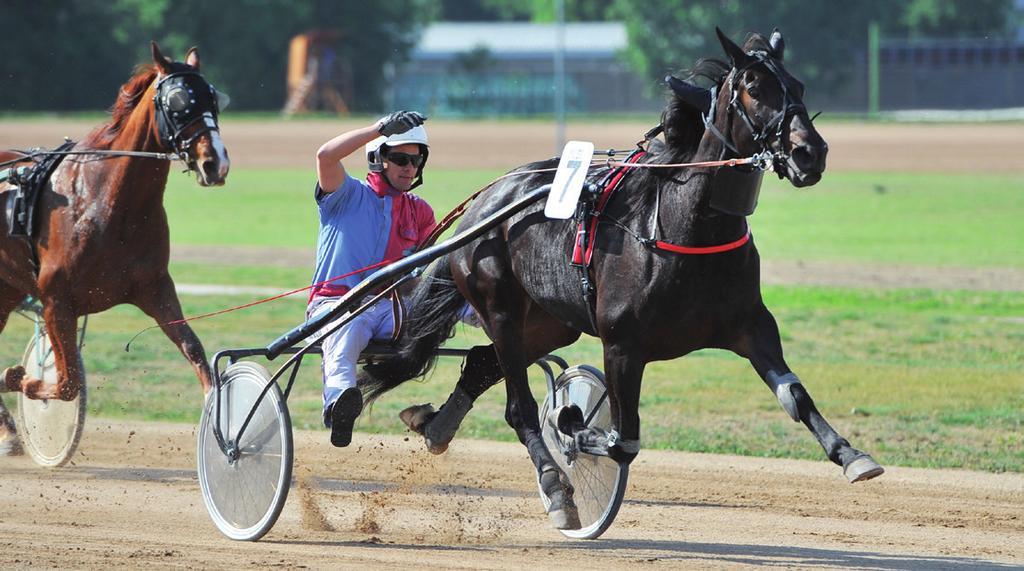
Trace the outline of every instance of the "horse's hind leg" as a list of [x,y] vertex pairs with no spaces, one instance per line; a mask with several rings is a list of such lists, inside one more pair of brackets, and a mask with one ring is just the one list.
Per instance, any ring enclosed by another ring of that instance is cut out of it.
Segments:
[[642,379],[645,363],[635,356],[639,353],[622,344],[606,342],[604,348],[604,361],[608,392],[613,424],[618,432],[610,442],[606,442],[609,457],[621,463],[628,464],[638,455],[640,447],[640,428],[639,405]]
[[[558,467],[543,441],[538,416],[538,409],[528,383],[527,369],[531,362],[526,342],[527,318],[531,303],[522,289],[512,277],[511,270],[503,264],[500,256],[490,256],[475,265],[470,289],[471,299],[488,334],[491,339],[505,377],[506,393],[506,420],[526,448],[537,471],[540,488],[549,500],[548,515],[555,529],[578,529],[580,525],[578,511],[572,499],[572,490],[567,478]],[[479,249],[475,254],[481,256]]]
[[[80,366],[80,359],[78,343],[77,314],[72,307],[58,299],[50,298],[43,300],[43,317],[53,350],[59,381],[54,385],[45,384],[41,379],[33,379],[23,376],[18,382],[20,390],[29,399],[58,399],[66,401],[74,400],[78,395],[82,384],[83,372]],[[10,386],[15,379],[8,377],[7,381]]]
[[[416,405],[403,410],[400,417],[410,429],[424,436],[428,449],[435,454],[443,453],[478,397],[502,380],[504,374],[493,344],[473,347],[466,358],[457,385],[441,409],[435,413],[431,405]],[[571,329],[535,306],[531,306],[523,334],[526,358],[531,363],[554,349],[572,344],[580,336],[579,332]]]
[[[0,456],[6,456],[17,455],[21,453],[21,447],[13,420],[1,397],[0,399]],[[0,333],[4,330],[10,314],[24,298],[24,294],[8,286],[0,280]]]
[[440,454],[446,451],[462,422],[473,406],[476,399],[503,378],[503,373],[493,345],[472,347],[465,359],[458,382],[443,406],[436,413],[430,404],[416,405],[404,409],[400,414],[401,419],[409,429],[423,435],[428,449],[432,454]]
[[170,276],[166,274],[146,288],[139,288],[133,303],[158,323],[165,334],[179,349],[192,366],[205,394],[212,386],[212,373],[203,346],[194,332],[188,324],[182,321],[183,315],[174,284]]
[[851,483],[870,479],[880,475],[885,471],[869,455],[852,447],[850,443],[836,432],[818,411],[811,397],[798,378],[785,363],[778,328],[773,315],[762,305],[752,316],[744,333],[734,350],[739,354],[748,358],[760,376],[775,394],[783,408],[795,421],[802,422],[814,434],[830,460],[843,467],[844,473]]
[[526,448],[537,471],[540,486],[550,503],[548,514],[553,526],[557,529],[579,529],[580,523],[577,509],[572,500],[572,489],[543,442],[539,422],[537,405],[528,384],[527,369],[529,362],[526,358],[522,344],[520,323],[504,315],[491,320],[491,334],[505,374],[506,384],[506,421],[515,430],[520,441]]

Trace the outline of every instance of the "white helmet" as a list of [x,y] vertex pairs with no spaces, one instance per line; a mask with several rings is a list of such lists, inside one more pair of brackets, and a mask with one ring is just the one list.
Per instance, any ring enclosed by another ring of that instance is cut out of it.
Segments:
[[422,167],[426,160],[429,147],[427,134],[425,128],[421,125],[415,127],[404,133],[392,135],[388,137],[380,136],[366,144],[365,149],[367,160],[369,164],[369,170],[373,172],[383,172],[384,155],[386,155],[386,149],[382,150],[381,146],[394,147],[406,144],[417,144],[421,146],[421,151],[424,156],[424,160],[420,167],[420,173],[422,173]]

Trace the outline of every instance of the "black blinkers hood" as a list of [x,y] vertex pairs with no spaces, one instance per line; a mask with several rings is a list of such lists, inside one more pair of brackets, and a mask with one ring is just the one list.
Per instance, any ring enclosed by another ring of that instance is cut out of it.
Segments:
[[711,91],[677,78],[671,75],[665,76],[665,81],[679,99],[706,116],[710,112],[711,104]]

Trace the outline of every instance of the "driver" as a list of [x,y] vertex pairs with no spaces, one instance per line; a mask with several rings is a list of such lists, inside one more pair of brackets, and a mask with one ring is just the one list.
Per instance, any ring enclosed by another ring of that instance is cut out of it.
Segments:
[[[316,261],[307,317],[327,311],[336,305],[341,297],[374,271],[368,271],[324,284],[326,280],[386,261],[394,261],[412,252],[433,230],[436,223],[432,208],[423,199],[408,191],[422,184],[424,167],[429,151],[423,115],[410,111],[398,111],[382,118],[372,125],[344,133],[324,143],[316,153],[318,179],[314,194],[319,213],[319,230]],[[363,399],[356,383],[358,357],[371,340],[390,340],[397,335],[395,304],[385,297],[323,340],[323,417],[325,425],[331,429],[331,443],[337,447],[349,446],[354,422],[362,411]],[[352,178],[340,161],[365,145],[369,171],[365,181]]]

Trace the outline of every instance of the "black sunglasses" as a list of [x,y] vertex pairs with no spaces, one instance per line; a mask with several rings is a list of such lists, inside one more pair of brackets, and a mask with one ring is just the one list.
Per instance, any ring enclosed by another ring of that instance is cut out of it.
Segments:
[[391,152],[386,155],[386,161],[400,167],[406,167],[411,163],[413,166],[418,168],[422,164],[424,156],[417,154],[411,154],[399,152]]

